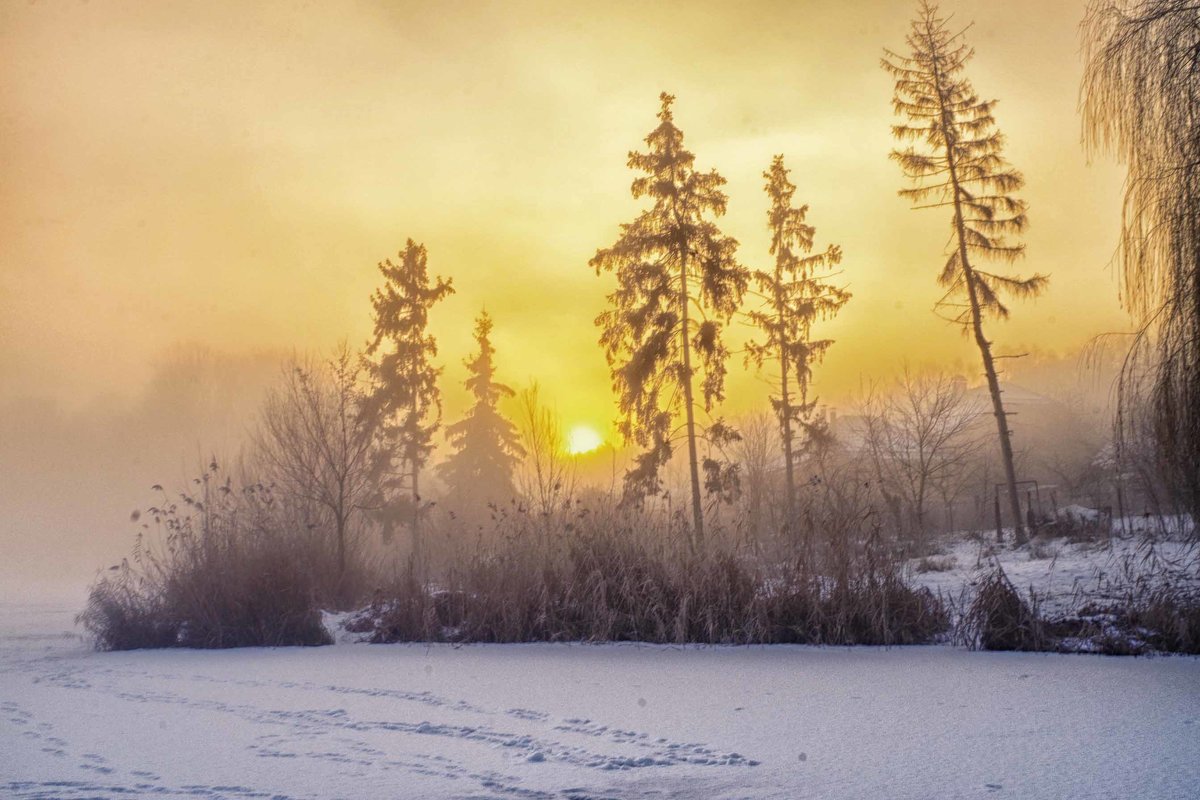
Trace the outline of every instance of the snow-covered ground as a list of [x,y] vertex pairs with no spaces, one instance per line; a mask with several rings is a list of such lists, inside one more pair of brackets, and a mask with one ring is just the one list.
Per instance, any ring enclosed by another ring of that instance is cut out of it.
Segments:
[[990,538],[957,537],[943,545],[940,555],[909,561],[909,577],[918,585],[927,586],[961,608],[973,596],[972,586],[999,563],[1014,586],[1028,598],[1032,589],[1042,615],[1052,619],[1076,612],[1090,603],[1104,603],[1124,597],[1128,592],[1149,589],[1165,583],[1177,588],[1190,588],[1200,594],[1200,547],[1179,537],[1162,538],[1132,535],[1091,542],[1073,543],[1063,538],[1036,541],[1022,548],[996,547]]
[[71,626],[75,604],[36,604],[27,599],[0,603],[0,798],[546,798],[822,798],[1186,798],[1200,788],[1200,659],[1178,657],[1139,658],[979,653],[949,648],[672,647],[617,645],[436,646],[343,644],[326,648],[100,653],[90,651]]

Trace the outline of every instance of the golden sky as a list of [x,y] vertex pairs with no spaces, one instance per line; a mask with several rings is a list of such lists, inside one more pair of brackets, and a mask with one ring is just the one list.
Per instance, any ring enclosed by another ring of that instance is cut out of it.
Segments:
[[[976,364],[968,342],[932,313],[949,222],[941,211],[908,211],[897,166],[889,161],[892,85],[877,64],[883,47],[901,47],[914,2],[818,0],[752,3],[470,3],[10,2],[0,7],[0,396],[43,394],[67,404],[139,390],[155,357],[177,342],[203,342],[222,349],[325,348],[343,336],[358,344],[368,335],[376,264],[413,238],[429,246],[431,271],[453,276],[458,293],[436,310],[433,326],[442,348],[449,415],[461,407],[462,358],[471,349],[471,317],[484,305],[494,317],[499,374],[517,387],[536,377],[567,422],[607,426],[615,412],[594,324],[614,278],[595,276],[586,263],[637,212],[625,159],[654,125],[660,90],[677,94],[676,119],[702,168],[715,168],[729,180],[730,207],[721,227],[741,241],[741,258],[753,267],[767,265],[761,173],[775,153],[784,153],[819,242],[842,244],[844,277],[855,297],[826,332],[838,340],[819,373],[818,390],[835,399],[901,361]],[[1075,348],[1098,332],[1127,327],[1110,267],[1119,211],[1120,172],[1110,163],[1087,165],[1078,140],[1079,0],[956,1],[944,5],[975,25],[969,35],[979,52],[970,74],[981,95],[1000,98],[997,119],[1009,138],[1008,157],[1027,176],[1031,223],[1024,271],[1052,274],[1049,294],[1015,308],[1013,322],[991,329],[1000,351]],[[763,404],[764,386],[741,373],[740,360],[732,365],[731,411]]]

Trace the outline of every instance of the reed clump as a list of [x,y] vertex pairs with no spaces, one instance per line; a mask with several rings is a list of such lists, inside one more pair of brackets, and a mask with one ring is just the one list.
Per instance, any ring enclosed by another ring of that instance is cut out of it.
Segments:
[[175,503],[164,494],[162,502],[146,510],[146,528],[162,537],[150,547],[140,535],[132,557],[104,573],[91,588],[87,605],[78,619],[102,650],[172,647],[221,648],[252,646],[317,645],[332,642],[321,620],[320,605],[329,583],[326,568],[329,558],[318,536],[296,536],[297,518],[277,502],[269,487],[254,483],[235,488],[229,478],[222,482],[215,461],[194,483],[195,494],[183,493]]

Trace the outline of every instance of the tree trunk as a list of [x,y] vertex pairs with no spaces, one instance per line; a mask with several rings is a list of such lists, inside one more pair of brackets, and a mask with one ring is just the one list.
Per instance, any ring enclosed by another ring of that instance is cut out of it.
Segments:
[[409,414],[411,436],[413,440],[409,446],[411,457],[409,462],[411,467],[411,492],[412,508],[411,527],[413,555],[419,570],[422,563],[423,553],[423,545],[420,526],[419,473],[420,466],[419,461],[420,450],[417,444],[421,429],[421,416],[418,412],[417,381],[417,374],[419,370],[419,357],[414,349],[410,366],[411,392]]
[[1025,543],[1025,527],[1022,519],[1020,503],[1017,487],[1013,452],[1011,444],[1011,434],[1007,424],[1007,414],[1004,409],[998,379],[990,349],[990,345],[983,333],[976,291],[973,286],[974,276],[968,271],[968,285],[970,289],[974,336],[982,356],[994,413],[996,419],[1007,489],[1010,510],[1013,520],[1015,544],[1020,545]]
[[1008,500],[1013,522],[1015,544],[1020,545],[1025,542],[1025,527],[1022,520],[1011,440],[1011,433],[1007,425],[1007,414],[1003,406],[1001,391],[989,342],[984,335],[977,292],[974,284],[975,278],[967,260],[966,247],[962,231],[963,225],[960,205],[956,190],[956,223],[959,240],[960,252],[967,284],[971,311],[973,336],[981,354],[996,422],[1007,487]]
[[[787,343],[784,338],[783,314],[780,310],[781,413],[783,444],[785,459],[785,486],[787,515],[785,525],[790,532],[795,523],[796,511],[794,469],[793,438],[791,423],[791,410],[788,375]],[[776,269],[776,288],[783,278]],[[777,302],[778,307],[783,305]]]
[[681,337],[683,364],[683,385],[686,415],[686,435],[688,447],[693,524],[693,546],[698,549],[704,545],[704,523],[701,497],[695,429],[691,362],[690,353],[689,329],[687,273],[686,254],[681,254],[681,278],[680,301],[682,326]]
[[915,543],[918,548],[923,551],[926,543],[925,516],[925,506],[926,484],[927,479],[926,468],[922,465],[922,473],[919,480],[915,503]]
[[419,481],[419,469],[414,460],[412,467],[412,509],[411,528],[413,544],[413,556],[419,566],[424,556],[422,536],[420,528],[420,501],[418,479]]
[[345,535],[346,523],[344,514],[339,510],[335,515],[335,519],[337,542],[338,570],[336,587],[336,593],[339,604],[344,603],[347,598],[345,597],[346,553]]

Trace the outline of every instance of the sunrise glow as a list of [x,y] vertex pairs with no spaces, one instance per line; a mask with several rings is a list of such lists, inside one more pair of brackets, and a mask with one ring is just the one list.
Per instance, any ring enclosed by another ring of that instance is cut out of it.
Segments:
[[577,425],[570,430],[567,436],[567,452],[572,455],[579,455],[594,451],[604,444],[604,440],[596,430],[586,425]]
[[0,0],[0,719],[0,798],[179,795],[331,798],[570,797],[962,797],[1199,797],[1200,658],[1200,636],[1200,104],[1200,0],[619,0],[605,1]]

